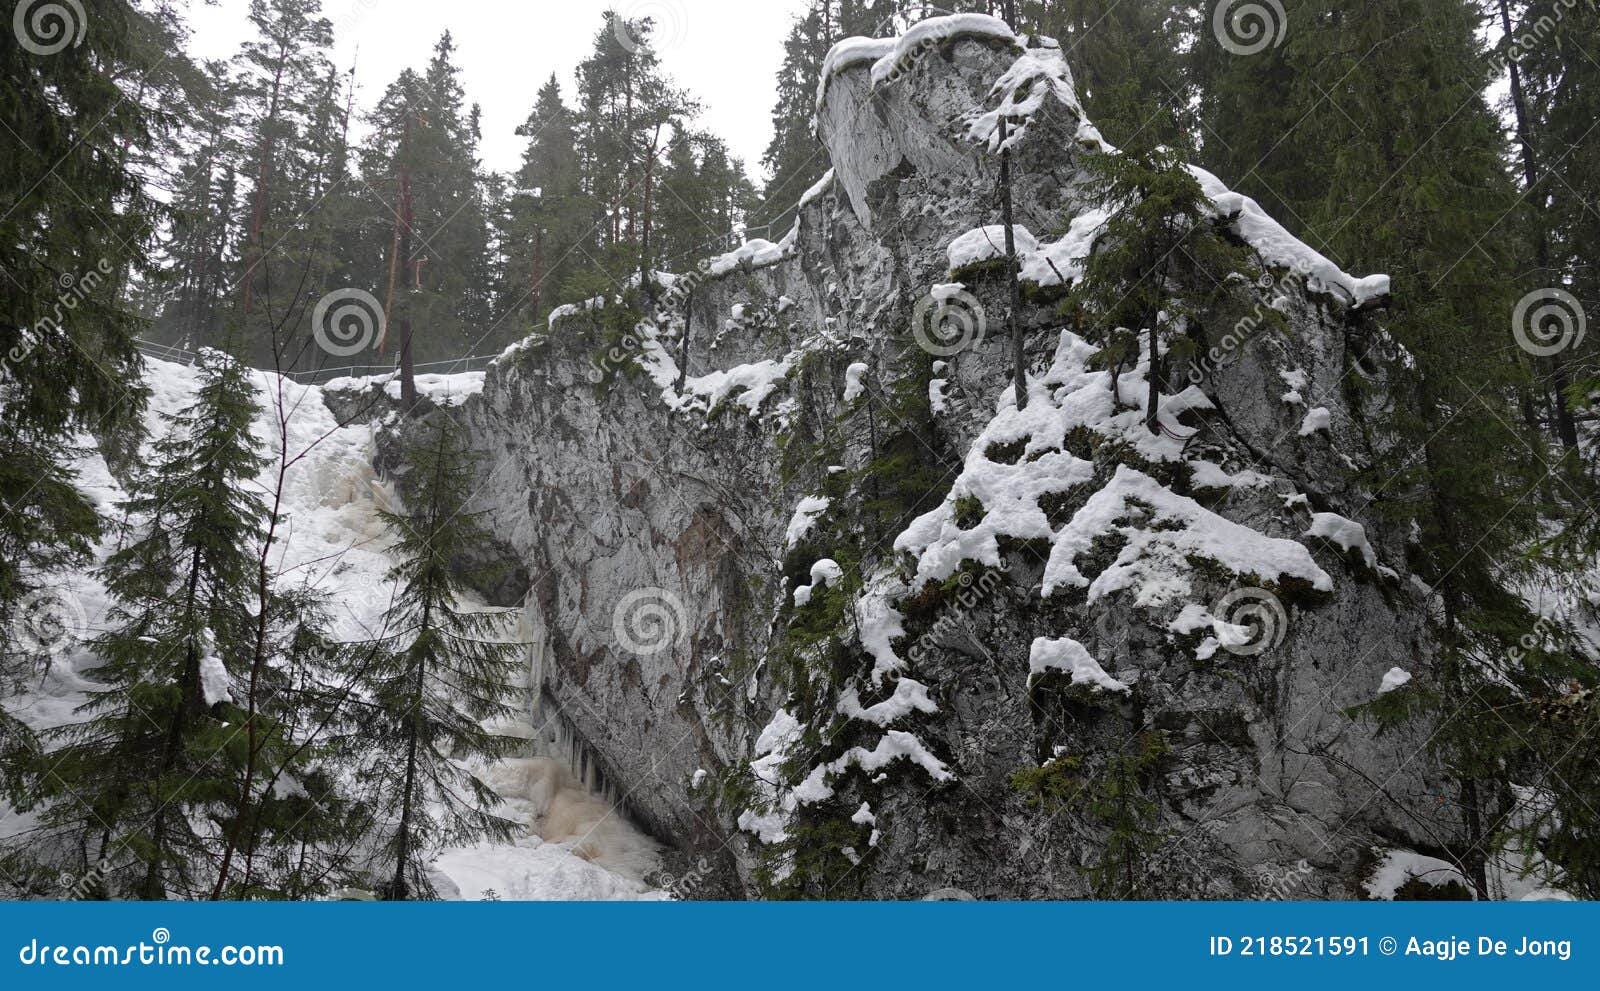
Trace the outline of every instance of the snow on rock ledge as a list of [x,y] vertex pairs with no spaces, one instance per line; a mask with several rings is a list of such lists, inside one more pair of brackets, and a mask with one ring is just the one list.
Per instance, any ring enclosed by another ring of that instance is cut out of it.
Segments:
[[1070,638],[1053,639],[1042,637],[1033,640],[1030,652],[1030,684],[1049,670],[1067,672],[1073,685],[1083,684],[1105,691],[1128,692],[1127,685],[1108,675],[1082,644]]

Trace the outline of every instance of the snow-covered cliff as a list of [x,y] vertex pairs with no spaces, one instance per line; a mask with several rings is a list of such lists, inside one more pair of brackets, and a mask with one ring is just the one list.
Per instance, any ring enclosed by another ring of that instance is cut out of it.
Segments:
[[[829,57],[816,123],[833,170],[804,198],[794,230],[660,281],[654,308],[631,332],[618,333],[602,307],[570,308],[501,358],[463,410],[486,457],[479,498],[526,578],[530,621],[546,644],[538,672],[540,705],[583,741],[583,753],[657,839],[711,865],[702,893],[910,897],[956,888],[980,897],[1081,897],[1113,827],[1084,800],[1125,777],[1152,809],[1138,827],[1142,896],[1262,897],[1288,877],[1295,897],[1356,897],[1379,847],[1431,849],[1441,838],[1413,814],[1443,792],[1418,736],[1376,729],[1345,711],[1376,696],[1390,669],[1426,672],[1425,593],[1405,571],[1405,535],[1385,527],[1360,479],[1385,439],[1372,425],[1385,400],[1385,369],[1407,358],[1371,320],[1389,280],[1343,273],[1213,176],[1196,169],[1218,227],[1253,259],[1213,285],[1183,285],[1199,315],[1174,331],[1197,343],[1164,390],[1158,434],[1145,429],[1146,360],[1111,374],[1096,361],[1093,334],[1058,312],[1115,207],[1084,192],[1084,156],[1111,150],[1083,113],[1055,43],[1016,36],[992,18],[968,15],[926,21],[899,39],[843,41]],[[996,191],[1002,122],[1013,164],[1029,382],[1025,409],[1011,387]]]

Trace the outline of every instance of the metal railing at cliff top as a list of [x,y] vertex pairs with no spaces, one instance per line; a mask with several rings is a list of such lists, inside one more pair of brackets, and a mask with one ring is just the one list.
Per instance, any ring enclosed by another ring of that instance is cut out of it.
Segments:
[[[352,365],[283,372],[285,377],[302,384],[324,384],[339,378],[359,378],[395,374],[399,369],[395,363],[380,365]],[[499,355],[486,354],[418,364],[413,367],[417,374],[448,374],[484,370]],[[193,365],[198,359],[197,353],[183,348],[136,338],[136,347],[148,357],[178,364]]]

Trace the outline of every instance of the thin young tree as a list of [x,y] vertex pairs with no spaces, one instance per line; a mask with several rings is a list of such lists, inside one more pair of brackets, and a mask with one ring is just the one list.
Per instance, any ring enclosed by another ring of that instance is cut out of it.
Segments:
[[1120,365],[1137,352],[1142,331],[1148,368],[1145,423],[1152,435],[1162,431],[1159,415],[1166,364],[1182,357],[1194,344],[1187,336],[1174,332],[1203,305],[1194,290],[1179,286],[1216,286],[1228,272],[1247,270],[1251,261],[1220,232],[1206,215],[1208,201],[1194,176],[1185,168],[1183,152],[1165,148],[1148,148],[1093,155],[1087,162],[1088,188],[1099,201],[1116,208],[1073,298],[1095,327],[1115,383]]
[[506,613],[475,611],[462,602],[471,582],[487,574],[455,560],[460,549],[485,546],[489,541],[478,514],[467,509],[475,459],[460,428],[445,411],[436,411],[406,451],[408,511],[384,511],[380,515],[396,536],[392,553],[398,562],[388,575],[399,587],[385,621],[392,634],[365,674],[374,711],[364,776],[375,788],[374,804],[388,831],[379,860],[392,875],[384,890],[394,901],[435,895],[425,870],[428,857],[438,846],[511,837],[515,824],[491,812],[498,797],[471,769],[471,762],[510,756],[519,741],[486,728],[485,722],[512,717],[519,646],[499,638],[508,626]]
[[[998,135],[1001,157],[998,186],[1001,207],[1008,286],[1008,300],[1006,314],[1007,334],[1012,343],[1013,383],[1016,404],[1019,409],[1026,408],[1028,401],[1025,343],[1018,321],[1018,312],[1021,306],[1020,277],[1020,262],[1016,250],[1012,187],[1012,158],[1008,140],[1008,124],[1003,115],[998,122]],[[1006,23],[1014,30],[1017,22],[1015,0],[1004,0],[1003,10]]]

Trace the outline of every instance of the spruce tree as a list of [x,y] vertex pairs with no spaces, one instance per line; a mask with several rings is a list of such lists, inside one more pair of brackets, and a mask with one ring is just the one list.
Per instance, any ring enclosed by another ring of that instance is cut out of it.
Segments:
[[127,541],[104,564],[101,575],[116,602],[108,616],[112,629],[91,643],[101,662],[94,677],[107,687],[93,692],[81,709],[88,718],[54,733],[64,746],[48,755],[53,769],[43,782],[49,805],[43,818],[55,828],[75,833],[88,862],[108,861],[116,866],[105,881],[112,892],[148,899],[199,894],[197,866],[207,858],[212,840],[198,822],[226,807],[232,795],[229,767],[237,761],[239,734],[230,713],[250,628],[254,550],[260,538],[263,511],[247,488],[266,462],[249,428],[256,408],[247,369],[220,351],[201,352],[201,384],[193,404],[169,418],[167,434],[156,442],[150,464],[136,475],[123,508],[132,522]]
[[[252,314],[287,305],[282,295],[293,290],[298,267],[285,257],[283,239],[296,231],[295,219],[307,204],[304,195],[310,155],[306,153],[311,130],[311,104],[319,82],[327,73],[326,49],[332,44],[331,23],[320,14],[320,0],[251,0],[248,16],[258,35],[243,44],[237,60],[239,106],[249,114],[254,126],[246,138],[245,167],[252,186],[248,200],[237,293],[243,314]],[[279,270],[278,284],[274,287],[272,273]]]
[[[1088,334],[1103,346],[1099,360],[1110,368],[1113,382],[1143,348],[1147,370],[1147,391],[1143,403],[1147,430],[1160,434],[1159,407],[1172,368],[1179,368],[1197,348],[1191,333],[1216,292],[1225,292],[1227,275],[1250,268],[1248,253],[1234,244],[1209,216],[1210,202],[1186,163],[1193,149],[1155,145],[1158,127],[1123,151],[1093,154],[1086,162],[1086,192],[1115,210],[1087,264],[1084,278],[1074,287],[1069,303],[1084,315]],[[1171,115],[1158,104],[1144,110],[1152,120]]]
[[161,250],[171,275],[152,307],[156,312],[149,338],[188,350],[217,342],[227,289],[231,281],[230,257],[238,248],[240,224],[237,200],[239,158],[237,145],[229,136],[235,93],[226,62],[214,62],[207,65],[208,88],[195,104],[196,119],[192,122],[198,142],[193,158],[176,185],[171,205],[174,218]]
[[467,510],[475,460],[460,427],[443,411],[435,412],[406,450],[408,511],[383,511],[381,515],[396,537],[391,552],[398,562],[388,575],[399,587],[385,622],[392,635],[362,674],[373,705],[363,777],[373,790],[373,804],[386,837],[375,869],[387,873],[386,896],[398,900],[435,895],[425,867],[439,846],[511,837],[516,825],[488,811],[498,801],[493,791],[471,771],[470,762],[508,757],[520,741],[486,730],[484,722],[513,716],[520,647],[494,638],[506,630],[506,614],[474,611],[461,603],[473,573],[454,566],[460,549],[485,546],[490,540],[480,521],[483,514]]
[[1520,288],[1549,297],[1554,290],[1568,295],[1558,306],[1568,320],[1544,344],[1554,352],[1530,358],[1537,375],[1536,392],[1542,418],[1569,453],[1579,448],[1579,432],[1573,404],[1589,405],[1596,350],[1593,337],[1583,337],[1572,330],[1589,315],[1600,314],[1600,272],[1587,249],[1600,234],[1600,222],[1594,206],[1600,196],[1600,138],[1593,124],[1600,113],[1600,4],[1593,0],[1534,3],[1527,0],[1494,0],[1495,19],[1504,34],[1497,53],[1508,66],[1510,111],[1515,132],[1523,199],[1519,216],[1533,251],[1533,263]]
[[838,38],[832,14],[833,0],[813,0],[806,11],[795,18],[784,44],[784,57],[776,77],[776,97],[772,114],[773,136],[761,159],[768,176],[758,219],[778,231],[786,227],[799,197],[819,179],[828,167],[828,156],[813,132],[813,114],[823,61],[831,44]]
[[1518,288],[1515,274],[1527,251],[1512,226],[1518,196],[1505,164],[1513,158],[1485,94],[1498,71],[1481,42],[1484,9],[1470,0],[1307,0],[1287,5],[1282,44],[1245,55],[1230,51],[1210,32],[1201,32],[1197,52],[1208,161],[1341,267],[1390,273],[1396,291],[1382,323],[1414,358],[1398,367],[1392,387],[1402,395],[1385,425],[1398,440],[1370,473],[1371,511],[1416,528],[1411,566],[1436,594],[1436,657],[1414,715],[1432,724],[1431,749],[1457,779],[1457,803],[1441,815],[1463,825],[1464,840],[1453,852],[1481,895],[1489,895],[1487,865],[1509,798],[1507,738],[1498,715],[1507,649],[1534,619],[1509,588],[1538,529],[1545,472],[1517,407],[1528,381],[1522,364],[1507,358]]
[[744,172],[743,163],[729,154],[726,144],[719,138],[707,132],[680,127],[668,143],[663,166],[658,224],[658,255],[668,268],[687,269],[696,259],[727,249],[754,202],[754,189]]
[[613,22],[621,14],[607,13],[605,24],[596,32],[591,53],[577,66],[578,96],[576,139],[585,190],[602,214],[598,218],[598,255],[602,270],[635,272],[646,266],[656,197],[656,158],[675,127],[698,114],[698,105],[664,75],[651,40],[653,25],[649,18],[631,21],[619,29]]
[[[112,455],[136,440],[145,396],[135,338],[144,325],[124,290],[131,274],[152,275],[149,240],[162,211],[145,187],[142,169],[176,129],[184,97],[176,75],[187,62],[170,50],[158,52],[155,40],[177,31],[176,20],[144,13],[122,0],[97,0],[53,22],[18,18],[14,30],[0,31],[0,133],[27,138],[7,141],[8,167],[0,172],[0,285],[0,508],[0,620],[11,622],[11,609],[50,569],[79,562],[98,528],[94,507],[74,488],[68,439],[79,430],[95,431]],[[168,110],[157,109],[157,97],[168,100]],[[122,80],[142,80],[124,89]]]

